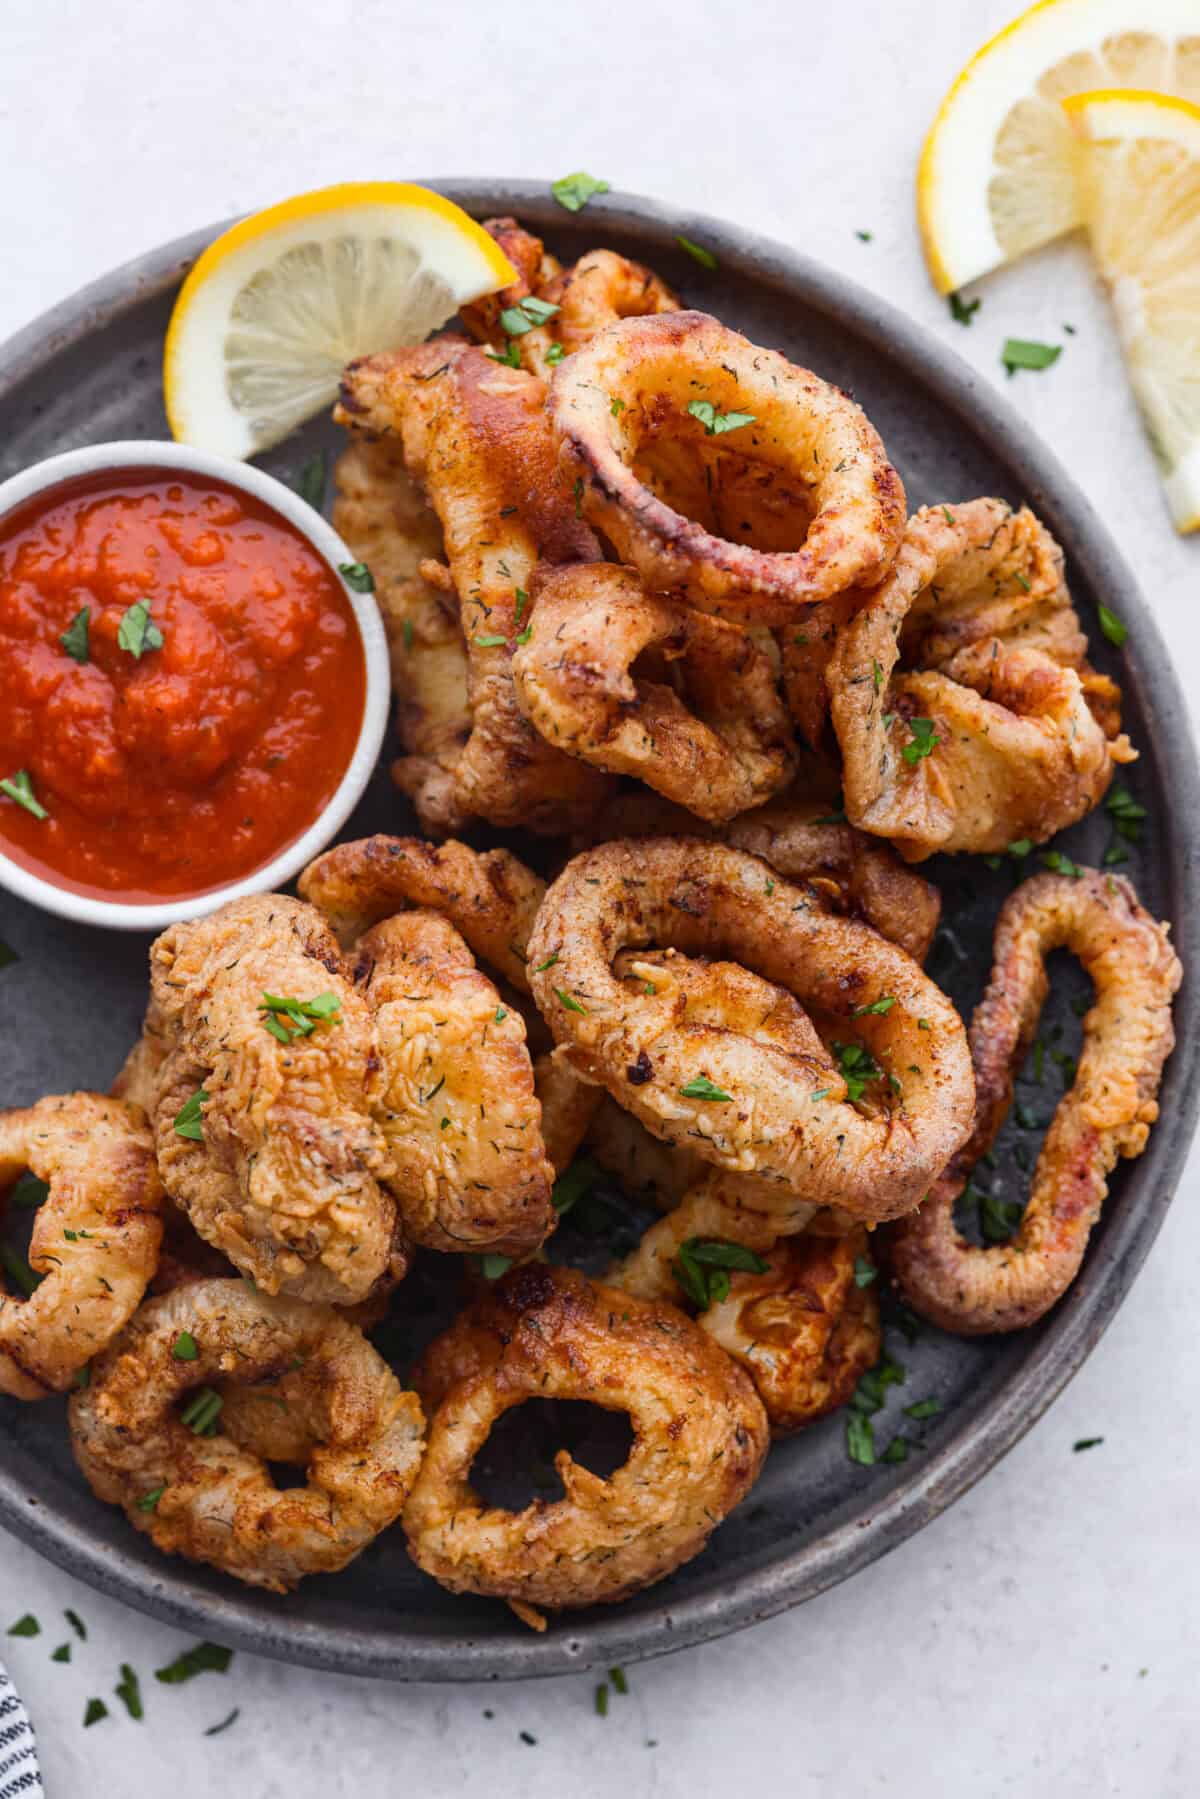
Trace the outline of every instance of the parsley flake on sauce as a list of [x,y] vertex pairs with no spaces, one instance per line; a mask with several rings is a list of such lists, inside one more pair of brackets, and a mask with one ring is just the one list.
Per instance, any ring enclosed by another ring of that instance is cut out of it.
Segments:
[[85,606],[76,614],[67,630],[61,634],[59,641],[66,653],[79,664],[86,664],[89,659],[89,632],[90,608]]
[[31,778],[27,770],[21,768],[11,776],[0,779],[0,791],[39,820],[45,820],[49,815],[48,810],[40,804],[35,795]]
[[595,177],[584,171],[576,171],[551,183],[551,192],[558,203],[570,212],[579,212],[594,196],[610,191],[610,184],[605,180]]
[[136,602],[125,611],[118,628],[118,646],[139,661],[145,653],[161,649],[164,643],[163,633],[151,618],[151,601],[144,599]]

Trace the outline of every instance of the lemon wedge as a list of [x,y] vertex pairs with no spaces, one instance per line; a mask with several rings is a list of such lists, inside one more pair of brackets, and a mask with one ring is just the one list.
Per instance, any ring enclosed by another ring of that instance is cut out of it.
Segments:
[[1200,529],[1200,106],[1155,92],[1109,91],[1084,93],[1064,101],[1064,112],[1079,141],[1079,193],[1095,259],[1110,289],[1126,364],[1150,440],[1161,467],[1168,506],[1181,533]]
[[918,170],[917,211],[929,269],[938,291],[947,293],[1083,224],[1071,127],[1061,102],[1071,95],[1099,89],[1152,89],[1200,102],[1200,9],[1195,0],[1041,0],[989,41],[963,69],[944,100],[926,140]]
[[168,421],[176,440],[241,459],[268,448],[334,401],[344,364],[362,355],[420,342],[465,304],[516,280],[516,272],[493,239],[458,206],[429,189],[410,183],[374,182],[337,185],[295,197],[243,220],[216,240],[193,266],[177,298],[166,339],[163,380]]

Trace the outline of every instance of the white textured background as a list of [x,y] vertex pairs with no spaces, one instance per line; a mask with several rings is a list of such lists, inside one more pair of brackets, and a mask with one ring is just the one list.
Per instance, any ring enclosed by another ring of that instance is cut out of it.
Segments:
[[[1149,1264],[1106,1339],[1064,1397],[985,1483],[921,1535],[841,1589],[755,1631],[631,1670],[631,1694],[597,1719],[589,1679],[489,1688],[387,1688],[236,1658],[231,1674],[168,1691],[146,1678],[180,1646],[174,1634],[81,1588],[8,1539],[0,1540],[0,1629],[26,1608],[41,1614],[43,1637],[0,1643],[36,1722],[51,1799],[368,1796],[677,1794],[700,1799],[754,1786],[774,1794],[1173,1799],[1200,1791],[1200,1572],[1197,1567],[1200,1343],[1195,1320],[1200,1164],[1195,1160]],[[622,187],[709,210],[794,243],[899,303],[1000,383],[999,346],[1007,334],[1067,342],[1055,369],[1013,381],[1008,395],[1059,453],[1115,528],[1181,662],[1200,647],[1194,615],[1200,546],[1172,536],[1119,369],[1103,299],[1078,246],[1060,247],[989,283],[972,329],[957,327],[925,282],[912,216],[912,174],[923,130],[957,67],[1013,11],[1013,0],[694,0],[690,6],[651,0],[465,0],[433,7],[385,0],[2,0],[0,7],[0,336],[122,259],[203,223],[336,179],[430,174],[553,177],[582,166]],[[149,1715],[135,1725],[110,1695],[123,1659],[142,1671]],[[48,1661],[69,1604],[91,1627],[69,1668]],[[94,1692],[111,1699],[113,1717],[84,1734],[83,1703]],[[237,1703],[238,1726],[210,1742],[201,1733]],[[1096,1434],[1102,1447],[1073,1455],[1073,1440]]]

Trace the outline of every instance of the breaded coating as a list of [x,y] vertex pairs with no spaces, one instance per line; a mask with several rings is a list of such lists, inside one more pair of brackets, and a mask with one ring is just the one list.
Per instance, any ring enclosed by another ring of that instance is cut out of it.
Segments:
[[[116,1506],[163,1551],[210,1564],[253,1586],[284,1593],[306,1575],[340,1571],[399,1515],[412,1486],[424,1446],[422,1409],[360,1332],[329,1308],[255,1293],[242,1279],[193,1283],[147,1303],[94,1367],[91,1383],[73,1396],[70,1419],[75,1456],[96,1496]],[[299,1417],[281,1420],[273,1440],[261,1440],[262,1455],[242,1449],[221,1428],[222,1406],[216,1383],[253,1384],[286,1378],[287,1405],[297,1407]],[[307,1461],[308,1485],[279,1490],[263,1460],[276,1448],[291,1452],[270,1459]],[[181,1338],[195,1354],[178,1355]]]
[[[410,1551],[419,1566],[452,1591],[468,1591],[553,1610],[618,1601],[656,1581],[699,1553],[712,1530],[745,1495],[760,1472],[768,1441],[767,1419],[746,1375],[674,1307],[645,1304],[567,1270],[532,1263],[507,1275],[427,1350],[413,1377],[430,1415],[428,1450],[403,1518]],[[630,1458],[606,1480],[596,1476],[561,1449],[554,1462],[566,1496],[558,1501],[537,1500],[518,1514],[485,1505],[469,1483],[471,1466],[500,1414],[533,1397],[584,1401],[629,1414],[635,1432]]]
[[161,1241],[163,1197],[150,1130],[140,1109],[92,1092],[77,1092],[43,1099],[29,1108],[0,1113],[0,1216],[11,1185],[27,1170],[49,1186],[35,1216],[27,1263],[39,1281],[31,1295],[20,1297],[0,1283],[0,1393],[30,1401],[69,1388],[91,1359],[121,1330],[139,1303],[156,1266]]
[[[337,941],[316,909],[284,895],[260,895],[232,902],[205,919],[174,926],[157,939],[151,951],[153,998],[174,1046],[162,1073],[155,1128],[163,1180],[199,1232],[267,1293],[283,1292],[314,1301],[355,1303],[403,1259],[393,1200],[383,1184],[391,1170],[385,1137],[368,1112],[365,1095],[373,1048],[371,1009],[345,973]],[[283,1011],[265,1009],[268,999],[317,1004],[324,1010],[298,1028]],[[174,1129],[180,1109],[199,1092],[202,1136],[198,1141]]]

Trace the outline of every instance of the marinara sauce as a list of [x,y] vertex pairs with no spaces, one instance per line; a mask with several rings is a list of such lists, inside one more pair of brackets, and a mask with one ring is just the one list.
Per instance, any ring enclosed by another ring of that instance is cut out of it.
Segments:
[[142,902],[220,887],[259,868],[303,833],[334,793],[354,752],[365,705],[366,663],[351,605],[342,584],[304,538],[268,507],[220,482],[137,469],[49,489],[0,521],[0,778],[32,798],[44,818],[0,789],[0,847],[12,859],[59,886],[102,897]]

